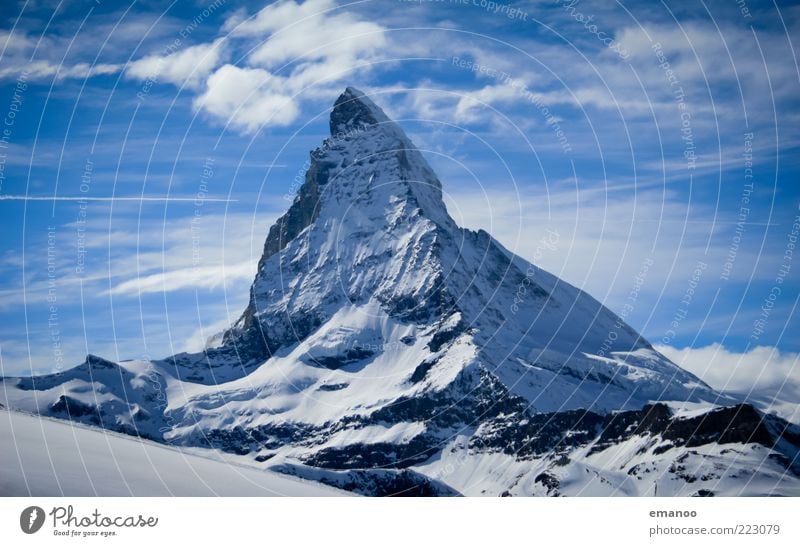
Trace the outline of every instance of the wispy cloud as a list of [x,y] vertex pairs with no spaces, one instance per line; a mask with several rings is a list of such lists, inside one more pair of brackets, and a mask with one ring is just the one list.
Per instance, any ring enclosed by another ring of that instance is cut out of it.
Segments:
[[188,47],[170,54],[162,55],[150,55],[127,64],[125,71],[126,76],[135,79],[142,80],[165,81],[178,86],[196,87],[219,65],[226,52],[226,42],[224,38],[220,38],[212,42]]
[[[555,229],[561,234],[558,251],[540,255],[538,264],[574,284],[587,290],[602,301],[612,305],[616,298],[628,292],[631,280],[640,268],[643,257],[656,254],[660,265],[648,277],[644,290],[658,294],[669,285],[672,273],[690,271],[697,262],[723,263],[727,248],[715,245],[707,252],[705,242],[722,226],[730,226],[736,218],[721,218],[712,223],[713,212],[703,210],[674,195],[660,191],[614,192],[604,187],[585,189],[574,186],[560,187],[556,184],[541,189],[521,188],[516,191],[489,186],[483,188],[445,183],[446,200],[450,213],[462,226],[489,231],[510,250],[531,260],[544,229]],[[752,264],[765,256],[742,249],[738,259]],[[748,278],[754,271],[750,268],[735,271],[737,278]],[[753,229],[767,227],[754,225]]]
[[148,293],[158,293],[171,292],[188,288],[196,289],[220,287],[235,281],[246,280],[252,280],[256,270],[256,261],[247,261],[246,262],[230,265],[207,266],[179,269],[138,277],[121,282],[103,294],[122,295],[140,295]]
[[[215,336],[231,326],[238,316],[237,313],[226,318],[213,322],[205,324],[199,324],[195,330],[186,340],[183,350],[187,352],[200,352],[207,346],[209,339]],[[222,314],[224,315],[224,310],[221,310]]]
[[[167,197],[145,196],[130,197],[122,196],[111,197],[89,196],[52,196],[30,195],[0,195],[0,200],[25,201],[75,201],[79,202],[84,201],[113,202],[119,201],[148,202],[194,202],[198,201],[198,197]],[[204,196],[201,201],[229,203],[237,202],[237,199]]]
[[71,79],[83,79],[103,75],[115,74],[121,70],[122,65],[102,63],[95,64],[79,63],[72,65],[57,64],[49,61],[33,61],[29,62],[19,62],[8,66],[0,67],[0,79],[23,77],[27,80],[33,80],[51,78],[58,80]]
[[[177,217],[161,223],[139,222],[134,213],[131,219],[120,213],[105,224],[98,220],[85,227],[81,242],[87,256],[83,274],[78,274],[75,265],[76,248],[71,245],[56,245],[52,277],[48,277],[47,264],[40,253],[28,254],[25,264],[16,253],[5,258],[19,278],[14,285],[6,284],[0,292],[0,308],[12,308],[24,304],[34,306],[46,303],[51,288],[56,287],[60,305],[76,304],[89,294],[122,298],[139,297],[145,294],[160,293],[166,294],[184,290],[236,289],[246,293],[247,286],[254,276],[266,229],[278,215],[268,213],[255,217],[241,213],[237,214]],[[58,241],[74,239],[77,224],[71,223],[56,230]],[[27,273],[24,280],[19,273],[23,270]]]

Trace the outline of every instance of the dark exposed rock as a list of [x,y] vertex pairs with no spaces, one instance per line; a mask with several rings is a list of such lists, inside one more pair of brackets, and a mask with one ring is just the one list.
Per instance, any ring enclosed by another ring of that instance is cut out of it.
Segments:
[[437,329],[436,333],[432,337],[428,344],[429,349],[433,352],[437,352],[446,344],[452,341],[466,331],[467,325],[460,321],[458,323],[448,328]]
[[653,451],[653,455],[660,455],[666,452],[675,447],[675,445],[670,442],[668,442],[654,448]]
[[413,296],[406,295],[402,296],[382,299],[381,303],[389,315],[409,323],[424,323],[439,316],[454,308],[455,300],[441,284],[438,283],[426,293]]
[[94,406],[88,405],[73,398],[62,394],[50,407],[50,410],[55,413],[64,413],[71,417],[78,417],[92,415],[96,413],[96,410]]
[[[287,212],[270,227],[258,266],[260,272],[267,260],[282,250],[318,217],[320,195],[328,181],[329,172],[335,165],[322,161],[317,154],[312,153],[309,167],[305,179]],[[223,337],[223,345],[234,345],[242,360],[258,359],[262,360],[267,358],[288,341],[292,343],[293,339],[272,338],[270,325],[260,324],[257,318],[256,298],[251,286],[249,303],[239,320],[236,327],[226,331]],[[302,324],[294,324],[295,320],[292,325],[300,330],[295,337],[300,339],[314,329]],[[319,325],[321,320],[310,320],[309,325]]]
[[542,484],[547,490],[547,495],[558,496],[559,492],[560,485],[560,480],[555,476],[547,472],[543,472],[537,476],[534,480],[535,483]]
[[633,436],[648,433],[659,433],[665,430],[671,419],[671,412],[667,406],[663,404],[646,405],[642,410],[612,413],[603,423],[603,431],[592,452],[600,451],[608,447]]
[[[660,455],[675,447],[695,447],[711,444],[741,443],[758,444],[774,449],[779,449],[779,442],[786,442],[796,449],[800,447],[795,428],[777,417],[763,415],[750,405],[743,405],[721,408],[690,418],[675,418],[665,404],[651,404],[639,410],[623,411],[604,416],[588,411],[572,411],[528,416],[524,412],[504,415],[484,422],[470,441],[470,448],[478,450],[500,451],[518,458],[531,458],[550,452],[594,444],[589,454],[593,454],[636,436],[652,436],[666,441],[653,450],[653,455]],[[683,458],[688,457],[686,453],[676,459],[673,471],[680,474],[684,469],[680,466]],[[791,459],[779,455],[781,463],[797,473]],[[694,476],[686,476],[691,482],[699,478]]]
[[317,467],[335,469],[382,468],[406,468],[424,462],[441,449],[443,442],[438,439],[424,435],[420,435],[405,443],[399,444],[389,443],[353,444],[343,447],[328,448],[315,453],[303,460],[306,464]]
[[373,413],[369,418],[369,423],[373,424],[421,421],[434,428],[466,428],[476,426],[484,420],[525,411],[526,404],[521,398],[511,395],[493,375],[483,371],[477,374],[471,373],[462,373],[449,389],[429,392],[413,397],[403,397]]
[[768,458],[775,461],[786,469],[791,471],[792,467],[792,460],[786,456],[780,453],[771,453]]
[[[701,415],[689,418],[673,418],[668,407],[662,403],[645,406],[642,410],[618,412],[609,416],[603,426],[603,432],[592,452],[596,452],[633,436],[647,434],[658,435],[671,443],[655,448],[654,453],[659,454],[678,446],[694,447],[714,443],[756,443],[770,448],[774,447],[779,436],[771,435],[768,429],[766,418],[751,405],[745,404],[715,409]],[[792,432],[785,426],[788,435],[782,436],[788,440]]]
[[334,384],[328,384],[322,385],[317,389],[320,391],[326,391],[328,392],[341,390],[348,387],[348,383],[336,383]]
[[664,438],[691,447],[703,445],[713,442],[722,444],[731,443],[756,443],[772,448],[775,442],[769,433],[763,419],[763,415],[752,406],[747,404],[717,409],[696,417],[688,419],[674,419],[663,432]]
[[373,351],[362,348],[350,348],[340,355],[334,356],[318,356],[308,355],[305,359],[310,364],[314,364],[328,369],[335,370],[339,369],[347,365],[367,359],[375,355]]
[[116,363],[107,360],[95,355],[90,354],[86,356],[85,364],[88,366],[95,369],[112,369],[116,367]]
[[475,448],[488,448],[521,458],[529,458],[556,450],[576,447],[588,444],[596,438],[604,418],[596,413],[580,410],[529,416],[524,413],[498,417],[483,424],[469,445]]
[[284,464],[270,467],[271,470],[319,482],[348,491],[369,496],[419,496],[423,497],[438,496],[460,496],[457,491],[438,481],[427,477],[408,469],[400,470],[386,470],[382,469],[368,470],[348,470],[340,471],[311,468],[300,465],[290,464]]
[[565,466],[569,465],[571,461],[570,458],[564,455],[560,455],[553,463],[553,465],[558,466]]
[[358,130],[363,127],[388,121],[388,119],[375,110],[370,108],[362,99],[362,94],[353,88],[348,87],[343,94],[338,97],[334,104],[330,118],[330,131],[331,135],[338,135]]
[[697,492],[694,496],[703,497],[713,497],[715,496],[714,492],[709,490],[703,489],[702,489],[698,491]]
[[426,359],[416,367],[409,380],[412,383],[417,383],[423,380],[428,372],[438,361],[438,357],[430,357]]
[[312,441],[320,429],[310,426],[288,423],[277,426],[273,425],[249,428],[245,429],[239,426],[228,429],[216,429],[200,432],[182,439],[186,445],[194,445],[219,449],[228,452],[242,455],[258,451],[276,449],[288,444]]

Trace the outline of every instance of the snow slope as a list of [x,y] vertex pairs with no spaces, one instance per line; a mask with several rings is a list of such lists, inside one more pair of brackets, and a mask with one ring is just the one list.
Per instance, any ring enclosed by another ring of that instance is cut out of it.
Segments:
[[0,495],[7,496],[279,496],[328,496],[346,494],[340,490],[236,463],[211,450],[182,450],[120,434],[105,432],[92,428],[6,410],[0,410],[0,462]]
[[[800,428],[771,417],[765,418],[750,406],[744,405],[703,411],[692,415],[673,414],[666,405],[655,405],[639,412],[616,413],[616,421],[599,423],[592,414],[574,415],[565,435],[563,426],[556,425],[563,415],[548,416],[550,423],[536,426],[532,434],[526,434],[528,445],[509,450],[507,440],[492,442],[492,434],[456,437],[441,452],[442,456],[411,468],[433,477],[466,495],[633,496],[800,496],[798,448],[800,444]],[[536,433],[552,426],[553,436]],[[475,456],[477,447],[483,447],[484,456]],[[772,435],[784,436],[777,443]]]

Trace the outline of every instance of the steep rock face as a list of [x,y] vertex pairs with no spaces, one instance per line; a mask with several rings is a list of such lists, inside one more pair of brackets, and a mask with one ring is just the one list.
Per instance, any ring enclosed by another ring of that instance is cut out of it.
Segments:
[[[217,448],[251,458],[252,462],[368,494],[646,494],[655,481],[628,480],[648,465],[689,485],[687,466],[676,459],[713,457],[716,465],[740,460],[722,445],[741,443],[751,464],[760,455],[764,460],[757,480],[742,482],[744,493],[784,492],[795,487],[797,433],[786,423],[742,406],[733,414],[715,414],[716,406],[735,403],[656,352],[640,335],[592,297],[509,252],[485,232],[462,229],[454,223],[442,201],[442,183],[402,129],[360,92],[349,87],[335,104],[330,117],[331,137],[311,153],[310,167],[291,207],[269,230],[245,311],[216,345],[196,354],[181,353],[160,361],[107,363],[100,376],[89,362],[63,374],[32,379],[5,378],[2,404],[156,438],[174,444]],[[693,403],[708,419],[694,425],[657,401]],[[626,456],[632,473],[620,475],[614,449]],[[717,495],[734,492],[728,476],[720,475]],[[675,486],[674,495],[697,492]]]
[[[331,115],[331,138],[311,154],[311,168],[289,211],[270,230],[246,312],[223,339],[240,353],[266,360],[324,330],[334,316],[349,308],[351,317],[394,321],[409,327],[408,340],[431,337],[427,353],[414,367],[413,383],[420,383],[444,355],[441,348],[458,340],[476,349],[471,363],[487,367],[508,387],[531,402],[538,411],[593,406],[601,410],[635,407],[654,399],[712,400],[717,395],[694,377],[670,363],[619,318],[588,295],[507,252],[486,233],[461,229],[454,223],[443,204],[440,180],[401,129],[364,95],[350,87],[336,102]],[[387,339],[386,333],[373,331],[364,339],[343,332],[360,328],[361,324],[342,324],[321,343],[309,348],[304,360],[332,370],[377,356],[398,339]],[[525,301],[519,302],[520,287],[524,287]],[[363,344],[376,346],[374,351],[363,349]]]
[[441,201],[441,185],[422,157],[398,127],[376,107],[349,88],[338,100],[331,116],[332,137],[311,154],[311,163],[306,179],[289,211],[270,229],[251,294],[250,304],[235,328],[226,333],[225,341],[247,349],[251,346],[264,349],[262,357],[267,358],[280,348],[304,339],[344,305],[362,305],[373,299],[381,302],[389,315],[413,320],[440,316],[452,302],[441,286],[443,271],[437,254],[441,229],[437,221],[455,229]]

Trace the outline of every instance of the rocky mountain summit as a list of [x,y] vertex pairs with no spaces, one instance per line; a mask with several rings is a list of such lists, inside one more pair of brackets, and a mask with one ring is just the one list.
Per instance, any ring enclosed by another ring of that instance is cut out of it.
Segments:
[[0,401],[6,406],[92,424],[177,445],[210,447],[242,455],[259,465],[363,494],[484,495],[720,495],[800,494],[800,428],[715,391],[659,353],[623,320],[586,293],[511,253],[485,232],[458,227],[444,205],[440,180],[402,129],[362,92],[349,87],[335,102],[330,118],[331,137],[311,153],[310,166],[289,210],[269,229],[246,311],[218,342],[197,354],[182,353],[161,360],[112,362],[90,355],[82,365],[57,375],[3,379]]

